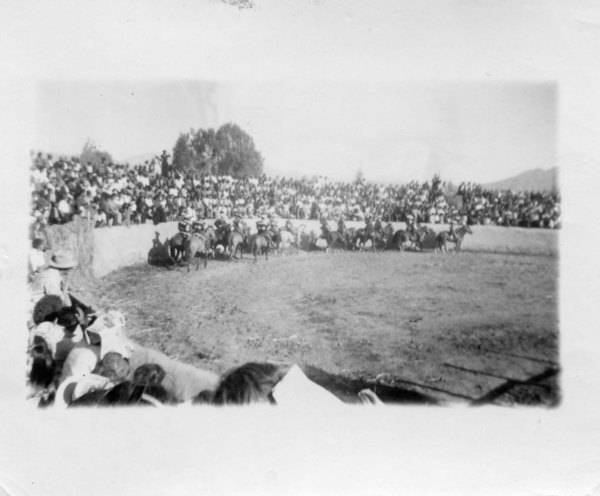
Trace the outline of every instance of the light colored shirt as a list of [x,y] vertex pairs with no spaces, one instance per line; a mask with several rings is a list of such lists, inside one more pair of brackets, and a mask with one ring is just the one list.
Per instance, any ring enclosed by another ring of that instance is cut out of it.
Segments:
[[71,302],[68,293],[66,281],[63,279],[59,270],[51,267],[49,267],[36,276],[30,286],[30,290],[32,301],[35,303],[40,300],[46,295],[55,295],[61,297],[65,306],[70,306]]
[[29,278],[31,282],[36,274],[37,275],[40,271],[46,264],[46,261],[44,252],[35,248],[31,248],[29,254],[28,262],[29,274]]

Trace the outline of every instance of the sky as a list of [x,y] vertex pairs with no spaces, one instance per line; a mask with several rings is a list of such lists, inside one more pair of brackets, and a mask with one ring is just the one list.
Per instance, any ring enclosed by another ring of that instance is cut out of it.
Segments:
[[105,82],[52,81],[40,83],[37,87],[35,149],[77,155],[88,139],[120,161],[148,153],[158,154],[164,149],[171,150],[180,132],[235,122],[251,135],[264,158],[266,173],[282,175],[324,175],[332,179],[352,180],[360,170],[366,179],[380,182],[430,179],[436,173],[451,181],[472,180],[483,183],[506,178],[534,168],[547,168],[556,165],[557,87],[552,83],[413,83],[381,82],[369,84],[354,82],[223,82],[183,81],[153,82],[127,81]]
[[[595,81],[600,80],[600,47],[595,42],[600,15],[591,0],[563,3],[556,1],[482,2],[447,0],[377,0],[367,6],[358,0],[336,1],[315,0],[297,1],[255,0],[255,9],[240,10],[215,0],[173,7],[169,2],[133,0],[124,5],[112,1],[103,6],[88,2],[86,9],[73,14],[66,1],[51,8],[24,5],[11,29],[20,35],[19,59],[0,59],[0,69],[10,72],[15,64],[32,95],[28,148],[74,154],[90,139],[119,159],[171,149],[180,132],[234,121],[249,133],[264,158],[266,172],[280,174],[322,174],[332,178],[353,179],[359,170],[373,181],[428,180],[434,172],[451,181],[471,180],[483,183],[504,179],[530,169],[557,166],[563,171],[574,157],[600,155],[600,98]],[[62,29],[54,39],[27,27],[47,23],[53,17],[61,19]]]

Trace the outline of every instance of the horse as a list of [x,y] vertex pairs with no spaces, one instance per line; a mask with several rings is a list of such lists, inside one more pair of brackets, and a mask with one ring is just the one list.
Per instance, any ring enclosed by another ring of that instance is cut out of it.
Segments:
[[436,238],[435,251],[440,251],[448,252],[447,248],[446,243],[451,242],[455,243],[455,251],[458,252],[461,250],[461,246],[463,239],[466,234],[473,234],[472,231],[468,225],[463,225],[455,231],[455,240],[449,239],[449,231],[443,231],[438,234]]
[[392,224],[388,222],[384,228],[383,229],[383,236],[385,240],[385,245],[384,249],[392,248],[391,247],[392,241],[394,233],[394,229]]
[[309,250],[309,237],[306,233],[307,228],[306,224],[302,224],[297,227],[295,238],[296,236],[296,243],[299,249],[307,251]]
[[280,252],[282,241],[281,230],[278,228],[271,227],[268,229],[268,233],[274,246],[274,251]]
[[217,235],[214,227],[210,225],[202,232],[206,240],[208,250],[212,255],[214,259],[214,249],[217,243]]
[[373,251],[384,251],[388,243],[388,239],[386,235],[385,231],[382,230],[373,232],[372,237],[372,247]]
[[[189,273],[192,260],[200,254],[204,255],[204,268],[208,267],[207,266],[208,255],[210,251],[211,251],[206,238],[204,234],[195,233],[187,240],[186,245],[186,250],[185,257],[188,263],[187,270]],[[196,270],[200,269],[199,268],[199,260],[196,261]]]
[[346,231],[346,246],[348,250],[354,250],[358,249],[358,244],[357,246],[358,241],[357,230],[356,228],[347,228]]
[[281,245],[281,250],[288,247],[292,247],[296,249],[296,253],[298,253],[299,249],[298,236],[287,230],[280,231]]
[[271,241],[268,235],[264,233],[260,232],[253,235],[250,240],[250,245],[251,251],[254,256],[254,262],[256,265],[258,254],[265,254],[265,258],[268,262],[268,254],[271,247]]
[[425,238],[429,232],[428,228],[424,227],[420,227],[413,233],[409,233],[403,230],[399,230],[395,232],[392,238],[391,244],[393,248],[400,251],[404,251],[405,247],[405,243],[410,242],[412,246],[415,246],[418,251],[423,251],[423,242]]
[[185,247],[186,237],[183,233],[179,232],[169,240],[169,254],[174,261],[178,262],[182,259],[185,252]]
[[364,227],[366,228],[360,228],[356,230],[354,240],[353,238],[353,243],[360,251],[364,251],[367,247],[367,241],[371,243],[370,245],[371,249],[376,249],[376,244],[380,244],[379,241],[380,237],[374,229]]
[[337,246],[341,246],[342,250],[345,251],[347,246],[346,238],[343,234],[338,231],[331,231],[326,227],[322,227],[322,233],[321,237],[327,241],[327,247],[332,249],[332,253]]
[[240,258],[243,258],[243,249],[247,239],[245,235],[236,230],[230,232],[228,236],[227,243],[228,249],[230,253],[229,256],[229,262],[233,259],[239,248],[240,254]]

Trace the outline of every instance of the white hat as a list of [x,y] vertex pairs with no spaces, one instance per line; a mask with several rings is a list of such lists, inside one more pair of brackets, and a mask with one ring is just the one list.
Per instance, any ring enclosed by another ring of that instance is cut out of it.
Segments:
[[74,255],[69,251],[57,251],[51,258],[49,264],[50,267],[58,269],[71,269],[77,265]]

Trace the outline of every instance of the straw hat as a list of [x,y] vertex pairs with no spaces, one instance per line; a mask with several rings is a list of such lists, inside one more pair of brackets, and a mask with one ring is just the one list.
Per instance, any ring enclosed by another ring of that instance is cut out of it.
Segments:
[[68,251],[57,251],[51,258],[49,265],[50,267],[58,269],[70,269],[78,265],[72,252]]

